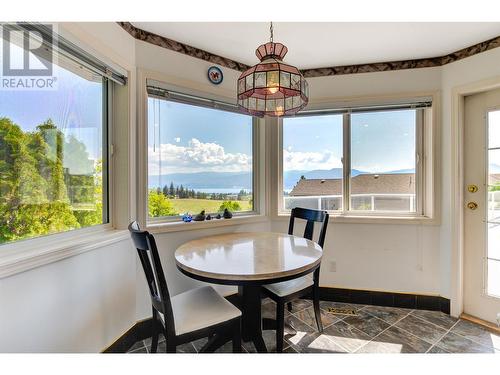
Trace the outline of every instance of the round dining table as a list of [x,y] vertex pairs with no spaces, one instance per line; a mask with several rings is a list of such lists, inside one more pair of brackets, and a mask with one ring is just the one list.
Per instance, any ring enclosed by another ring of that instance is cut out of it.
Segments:
[[182,273],[192,278],[209,283],[238,286],[239,307],[242,311],[242,340],[247,341],[252,341],[258,353],[267,351],[262,335],[262,329],[275,329],[273,321],[266,319],[263,324],[261,313],[261,285],[287,281],[313,272],[320,264],[322,256],[322,248],[316,243],[304,238],[286,234],[269,232],[239,232],[205,237],[190,241],[180,246],[175,253],[176,266]]

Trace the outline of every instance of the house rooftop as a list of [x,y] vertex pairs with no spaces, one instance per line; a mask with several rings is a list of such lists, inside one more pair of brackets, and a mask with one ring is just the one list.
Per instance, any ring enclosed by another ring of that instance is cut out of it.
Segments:
[[[415,194],[415,178],[413,173],[391,173],[389,174],[363,174],[352,177],[351,190],[353,194]],[[342,195],[342,179],[300,179],[290,193],[290,196],[305,196]]]

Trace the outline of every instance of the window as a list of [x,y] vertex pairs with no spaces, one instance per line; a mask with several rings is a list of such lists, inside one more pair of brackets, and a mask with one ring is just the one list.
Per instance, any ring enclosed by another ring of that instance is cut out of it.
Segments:
[[[187,213],[193,216],[203,211],[213,217],[227,209],[236,214],[254,211],[253,142],[253,118],[236,112],[227,104],[228,110],[206,106],[208,101],[178,94],[179,100],[168,100],[164,96],[174,99],[176,94],[163,92],[157,88],[148,88],[148,213],[149,221],[155,218],[176,217]],[[225,105],[220,103],[219,108]]]
[[297,206],[331,211],[343,214],[382,215],[422,215],[420,192],[423,178],[422,168],[419,161],[422,150],[424,111],[431,104],[426,102],[412,105],[378,108],[356,108],[316,113],[310,113],[292,118],[284,118],[282,122],[283,160],[282,166],[283,194],[282,209],[287,210]]
[[[0,244],[108,223],[108,190],[107,131],[108,127],[107,106],[110,82],[101,75],[77,63],[74,56],[70,59],[58,53],[57,64],[52,64],[52,74],[58,84],[50,89],[10,89],[3,87],[0,93]],[[3,40],[8,44],[12,64],[23,60],[22,43]]]

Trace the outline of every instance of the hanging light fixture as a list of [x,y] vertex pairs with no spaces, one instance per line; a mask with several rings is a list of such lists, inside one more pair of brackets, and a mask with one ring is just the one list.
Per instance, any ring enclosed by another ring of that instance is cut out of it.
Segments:
[[238,80],[238,106],[245,112],[258,117],[269,116],[281,116],[292,115],[296,113],[307,105],[309,93],[307,81],[296,67],[281,62],[289,49],[281,43],[274,43],[273,38],[273,25],[271,21],[270,30],[270,41],[258,47],[255,53],[261,62],[242,73]]

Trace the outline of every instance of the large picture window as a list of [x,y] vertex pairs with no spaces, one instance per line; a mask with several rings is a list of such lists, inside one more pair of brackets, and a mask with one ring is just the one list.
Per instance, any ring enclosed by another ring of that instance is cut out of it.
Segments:
[[311,114],[290,118],[284,118],[282,122],[283,160],[282,166],[283,194],[282,209],[288,210],[294,207],[304,207],[332,211],[339,213],[357,213],[369,215],[384,213],[394,214],[417,215],[421,214],[421,198],[419,194],[423,176],[419,158],[422,151],[423,112],[430,103],[423,103],[405,107],[385,108],[331,111],[327,114]]
[[[108,223],[107,168],[107,112],[108,84],[105,78],[59,55],[58,65],[53,64],[53,74],[57,80],[57,86],[47,90],[28,89],[0,90],[0,244],[56,233]],[[18,44],[9,43],[10,61],[22,60],[24,50]]]
[[254,211],[253,166],[253,118],[236,112],[197,105],[197,103],[173,101],[150,93],[147,109],[148,117],[148,219],[178,216],[188,213],[194,216],[202,211],[215,216],[226,208],[235,214]]

